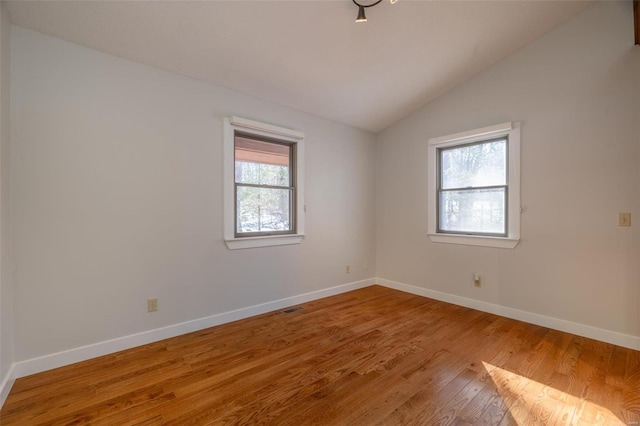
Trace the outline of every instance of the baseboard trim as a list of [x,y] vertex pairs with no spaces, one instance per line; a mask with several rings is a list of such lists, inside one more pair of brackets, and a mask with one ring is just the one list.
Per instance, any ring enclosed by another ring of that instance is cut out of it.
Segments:
[[377,278],[377,283],[386,287],[426,297],[437,300],[486,312],[569,333],[601,341],[636,350],[640,350],[640,337],[625,334],[582,324],[521,310],[472,299],[393,281],[381,278]]
[[60,352],[18,362],[12,366],[14,380],[18,378],[112,353],[215,326],[269,312],[318,299],[370,286],[376,283],[375,277],[364,280],[345,284],[248,307],[147,331]]
[[0,408],[2,407],[15,381],[15,364],[16,363],[12,364],[4,378],[0,384]]

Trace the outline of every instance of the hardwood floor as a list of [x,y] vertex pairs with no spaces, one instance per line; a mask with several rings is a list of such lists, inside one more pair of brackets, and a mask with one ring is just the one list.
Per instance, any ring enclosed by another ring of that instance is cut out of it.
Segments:
[[477,425],[594,425],[637,425],[640,420],[640,352],[381,287],[375,286],[300,305],[305,309],[289,314],[274,312],[128,350],[16,380],[0,416],[2,426],[54,424],[139,425],[220,425],[225,424],[320,425]]

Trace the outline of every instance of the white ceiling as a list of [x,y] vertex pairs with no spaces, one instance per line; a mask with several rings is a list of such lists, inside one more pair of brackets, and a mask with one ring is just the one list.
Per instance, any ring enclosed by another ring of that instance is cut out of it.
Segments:
[[373,132],[378,132],[540,36],[590,5],[591,1],[417,1],[401,0],[393,6],[387,0],[367,10],[368,23],[354,23],[358,8],[349,0],[284,1],[7,1],[12,23],[95,49],[197,79],[228,87],[250,95]]

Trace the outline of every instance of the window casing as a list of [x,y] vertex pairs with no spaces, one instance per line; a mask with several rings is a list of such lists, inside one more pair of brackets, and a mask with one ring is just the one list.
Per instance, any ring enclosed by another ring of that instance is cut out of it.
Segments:
[[249,248],[300,243],[303,239],[304,218],[302,169],[303,165],[303,133],[288,129],[237,117],[225,118],[224,131],[224,164],[225,202],[224,233],[227,246],[231,249]]
[[505,123],[498,125],[442,137],[430,139],[428,147],[429,180],[428,185],[428,233],[431,240],[437,242],[506,248],[514,248],[520,239],[520,123]]

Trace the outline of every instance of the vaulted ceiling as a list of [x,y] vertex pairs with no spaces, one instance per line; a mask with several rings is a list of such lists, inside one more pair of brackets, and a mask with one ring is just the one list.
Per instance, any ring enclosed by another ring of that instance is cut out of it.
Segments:
[[13,23],[78,44],[179,74],[230,88],[250,95],[373,132],[378,132],[542,35],[590,5],[591,1],[549,1],[533,0],[511,1],[419,1],[401,0],[393,5],[386,1],[367,9],[368,23],[354,23],[358,8],[349,0],[255,1],[9,1],[8,8]]

